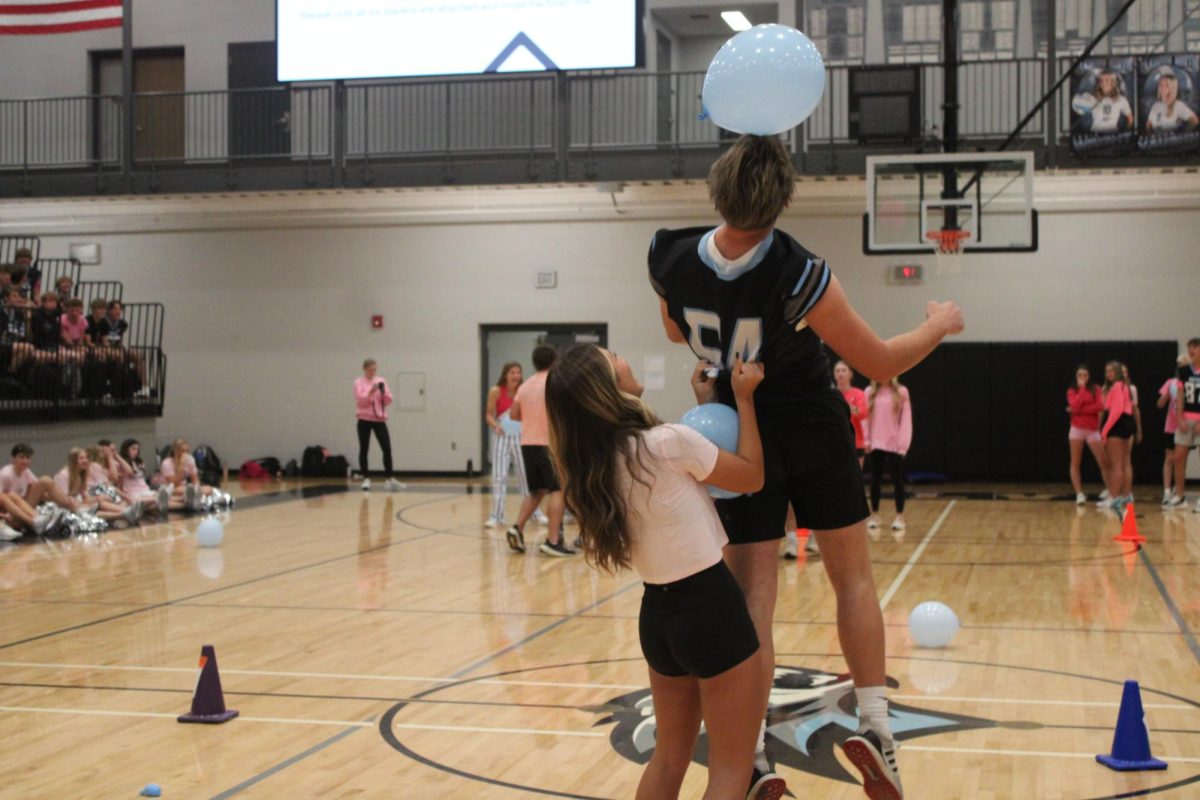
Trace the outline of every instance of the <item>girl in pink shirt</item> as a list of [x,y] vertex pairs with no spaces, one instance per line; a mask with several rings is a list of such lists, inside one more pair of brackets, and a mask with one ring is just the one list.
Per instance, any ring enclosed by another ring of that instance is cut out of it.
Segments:
[[[81,448],[73,448],[69,451],[66,464],[55,476],[54,480],[59,489],[73,501],[80,504],[87,502],[93,485],[91,462],[85,449]],[[113,502],[105,495],[98,495],[93,499],[99,503],[94,515],[106,521],[124,520],[130,525],[136,525],[143,514],[143,506],[139,502],[127,507]]]
[[1112,499],[1100,502],[1101,507],[1115,507],[1120,512],[1127,503],[1132,502],[1132,472],[1129,467],[1131,450],[1137,427],[1134,417],[1133,402],[1129,388],[1124,379],[1126,372],[1124,365],[1117,361],[1109,361],[1105,367],[1105,407],[1102,417],[1101,434],[1103,438],[1109,466],[1108,475],[1108,490]]
[[850,409],[851,420],[855,433],[855,444],[861,469],[863,463],[866,445],[866,435],[865,428],[869,415],[868,402],[864,391],[852,385],[854,375],[853,371],[845,361],[839,360],[834,367],[833,373],[836,385]]
[[530,495],[520,448],[521,423],[511,419],[508,413],[523,379],[523,371],[519,362],[508,362],[503,365],[498,382],[487,393],[485,420],[494,435],[491,459],[492,471],[492,511],[484,527],[504,527],[505,502],[509,469],[515,467],[523,499]]
[[357,432],[359,443],[359,471],[363,479],[362,490],[369,491],[371,487],[368,471],[368,450],[371,436],[373,432],[382,451],[387,490],[396,491],[405,487],[394,479],[390,436],[387,425],[387,407],[393,402],[393,397],[384,379],[377,376],[377,362],[373,359],[366,359],[363,363],[363,376],[356,379],[354,384],[357,412]]
[[144,463],[140,455],[140,443],[135,439],[126,439],[121,445],[116,457],[123,465],[117,486],[126,495],[136,500],[140,500],[150,508],[150,502],[160,515],[166,515],[168,510],[181,510],[184,506],[183,497],[173,497],[172,488],[169,484],[162,484],[156,492],[147,484]]
[[576,345],[565,352],[551,368],[545,385],[551,453],[569,505],[578,519],[585,558],[593,565],[610,572],[632,567],[645,582],[638,627],[642,651],[647,663],[655,713],[655,748],[637,789],[637,798],[677,799],[704,721],[708,747],[708,784],[705,797],[745,797],[760,722],[766,710],[765,675],[760,644],[742,592],[723,558],[722,547],[728,540],[704,483],[737,492],[754,492],[763,488],[763,454],[752,395],[763,378],[762,365],[733,362],[730,379],[740,421],[737,454],[721,450],[686,426],[662,424],[638,398],[619,389],[617,372],[609,353],[592,345]]
[[70,298],[63,306],[66,312],[60,318],[60,324],[64,348],[61,352],[65,363],[82,364],[86,359],[88,350],[94,346],[86,334],[88,323],[82,312],[83,304],[79,298]]
[[184,509],[192,511],[202,510],[203,498],[213,494],[213,487],[201,485],[197,464],[191,453],[190,445],[184,438],[177,438],[172,443],[170,454],[162,460],[155,481],[159,486],[169,486],[171,490],[171,505],[176,508],[181,504]]
[[1108,461],[1099,431],[1099,417],[1105,405],[1100,387],[1090,382],[1090,369],[1082,363],[1075,372],[1076,385],[1067,390],[1067,412],[1070,416],[1070,425],[1068,438],[1070,453],[1070,478],[1076,493],[1076,505],[1083,505],[1088,500],[1083,490],[1081,476],[1081,466],[1084,443],[1088,446],[1098,464],[1103,481],[1107,484]]
[[871,491],[871,503],[872,515],[868,522],[868,530],[877,541],[880,522],[878,515],[881,498],[881,486],[885,465],[892,478],[895,498],[896,516],[891,526],[895,538],[901,538],[906,527],[903,517],[906,495],[903,473],[903,460],[911,444],[912,432],[911,405],[908,390],[895,377],[886,384],[872,383],[866,392],[869,417],[865,450],[869,453],[872,478]]

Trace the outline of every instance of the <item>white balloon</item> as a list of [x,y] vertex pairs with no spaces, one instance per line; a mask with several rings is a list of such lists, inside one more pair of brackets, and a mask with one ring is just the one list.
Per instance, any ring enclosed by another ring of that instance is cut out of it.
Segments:
[[959,629],[959,620],[953,611],[943,603],[935,601],[927,601],[921,603],[912,610],[909,617],[909,628],[915,642],[921,647],[940,648],[949,644]]
[[216,547],[220,545],[223,539],[223,525],[216,517],[207,517],[201,522],[196,531],[196,535],[197,543],[202,547]]

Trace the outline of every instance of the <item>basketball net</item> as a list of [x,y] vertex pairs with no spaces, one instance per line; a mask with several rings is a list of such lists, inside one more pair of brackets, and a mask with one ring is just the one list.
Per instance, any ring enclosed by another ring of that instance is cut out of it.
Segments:
[[970,231],[958,229],[938,229],[927,233],[926,238],[932,243],[938,263],[937,275],[958,275],[961,271],[962,248],[967,239],[971,237]]

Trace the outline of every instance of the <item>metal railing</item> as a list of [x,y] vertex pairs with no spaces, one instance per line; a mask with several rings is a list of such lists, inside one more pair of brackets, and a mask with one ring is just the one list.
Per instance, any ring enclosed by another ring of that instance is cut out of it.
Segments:
[[[64,277],[71,279],[72,290],[71,296],[75,296],[75,289],[80,282],[81,263],[73,258],[56,258],[54,259],[39,259],[35,261],[35,266],[39,273],[39,286],[40,292],[57,291],[57,282]],[[59,298],[61,302],[68,298]]]
[[[731,137],[700,117],[703,72],[564,73],[423,80],[398,80],[221,91],[139,94],[134,96],[133,170],[219,164],[229,168],[262,164],[328,165],[334,186],[346,183],[343,167],[373,160],[427,162],[521,156],[555,159],[563,176],[563,159],[588,164],[601,153],[637,150],[715,148]],[[102,172],[121,165],[121,98],[93,96],[0,102],[0,173],[86,167]],[[965,62],[959,68],[960,136],[968,142],[1006,137],[1045,91],[1047,62],[1042,58]],[[824,98],[809,119],[788,137],[796,150],[855,145],[850,126],[850,66],[828,66]],[[936,63],[918,64],[921,90],[921,139],[935,145],[941,134],[943,67]],[[1054,136],[1046,135],[1044,114],[1038,114],[1024,132],[1025,141],[1054,147],[1069,137],[1070,97],[1065,89],[1059,93]],[[1056,75],[1068,68],[1071,58],[1063,57],[1055,66]]]
[[74,295],[84,302],[85,313],[90,313],[91,303],[96,300],[110,301],[115,300],[123,302],[123,285],[120,281],[108,280],[102,281],[82,281],[76,284]]
[[[64,347],[41,349],[5,347],[4,369],[0,371],[0,412],[7,423],[126,416],[161,416],[165,393],[166,357],[162,350],[164,307],[159,303],[131,303],[124,306],[124,319],[128,326],[121,342],[93,347]],[[9,373],[8,367],[14,357],[22,359],[15,373]]]
[[40,251],[40,238],[35,236],[8,235],[10,236],[0,236],[0,265],[14,263],[16,251],[23,248],[30,249],[35,263],[38,259]]

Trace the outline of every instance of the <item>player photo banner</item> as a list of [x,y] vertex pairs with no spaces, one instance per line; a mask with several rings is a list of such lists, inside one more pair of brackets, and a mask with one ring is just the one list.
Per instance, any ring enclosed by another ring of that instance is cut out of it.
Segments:
[[1073,151],[1079,155],[1123,155],[1134,151],[1137,143],[1137,127],[1134,110],[1137,102],[1137,65],[1133,57],[1087,58],[1077,66],[1071,77],[1071,141]]
[[1200,114],[1200,54],[1164,55],[1141,58],[1139,66],[1139,96],[1138,149],[1146,154],[1175,154],[1193,152],[1200,149]]

